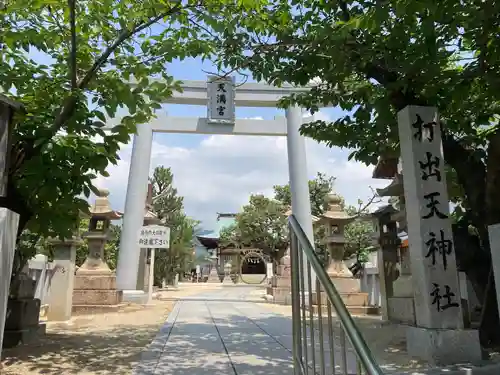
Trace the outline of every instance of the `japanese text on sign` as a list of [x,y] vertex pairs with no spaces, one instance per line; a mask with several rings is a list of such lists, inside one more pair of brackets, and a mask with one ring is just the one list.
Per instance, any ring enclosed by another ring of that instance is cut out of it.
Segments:
[[[439,266],[443,272],[448,269],[449,257],[453,252],[453,243],[452,238],[447,237],[448,231],[445,230],[445,225],[449,226],[449,222],[445,221],[449,216],[447,210],[443,209],[448,205],[447,197],[442,197],[438,190],[445,191],[440,184],[444,184],[441,167],[444,166],[440,155],[434,155],[432,151],[436,149],[434,142],[440,142],[440,139],[435,139],[437,122],[433,121],[429,122],[425,122],[420,115],[416,114],[415,120],[412,124],[413,134],[413,139],[419,142],[424,149],[421,160],[417,160],[420,171],[421,182],[425,192],[423,196],[424,213],[422,215],[422,220],[439,219],[434,223],[440,223],[437,228],[430,228],[424,239],[424,245],[427,250],[425,257],[432,266]],[[450,285],[433,282],[430,293],[431,303],[439,313],[453,307],[459,307],[457,300],[456,293]]]
[[139,232],[138,241],[138,245],[143,248],[169,248],[170,236],[170,228],[161,226],[143,226]]
[[207,84],[208,94],[208,122],[230,123],[234,123],[235,119],[235,107],[234,103],[235,91],[233,79],[230,77],[210,77]]

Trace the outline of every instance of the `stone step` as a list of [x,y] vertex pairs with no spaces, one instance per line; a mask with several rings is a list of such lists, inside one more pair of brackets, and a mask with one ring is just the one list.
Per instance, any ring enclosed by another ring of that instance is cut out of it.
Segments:
[[[340,293],[342,299],[347,306],[368,306],[368,301],[369,297],[368,293],[358,292],[354,292],[352,293]],[[326,306],[327,302],[327,296],[325,292],[321,292],[321,304]],[[314,293],[312,296],[313,304],[316,305],[318,304],[318,294]]]

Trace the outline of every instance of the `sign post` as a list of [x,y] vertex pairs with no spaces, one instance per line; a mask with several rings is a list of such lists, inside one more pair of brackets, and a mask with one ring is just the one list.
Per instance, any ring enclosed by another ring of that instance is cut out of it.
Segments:
[[170,228],[159,225],[148,225],[141,228],[138,235],[138,244],[139,248],[148,248],[150,252],[149,277],[148,282],[148,304],[152,304],[153,298],[154,271],[155,255],[155,249],[169,249],[170,245]]

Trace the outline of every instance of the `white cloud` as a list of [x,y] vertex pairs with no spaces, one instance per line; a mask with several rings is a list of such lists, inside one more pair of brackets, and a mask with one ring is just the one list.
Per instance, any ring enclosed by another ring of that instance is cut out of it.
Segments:
[[[218,135],[205,138],[194,147],[189,147],[168,143],[169,137],[157,137],[153,143],[151,170],[160,165],[171,167],[174,174],[174,183],[180,194],[185,197],[185,206],[187,214],[203,222],[207,228],[213,227],[217,212],[236,212],[247,202],[250,194],[262,193],[271,196],[273,192],[273,185],[288,183],[286,137],[261,137]],[[381,187],[387,185],[387,181],[371,180],[372,168],[353,161],[347,161],[348,152],[335,148],[331,149],[308,138],[306,144],[309,177],[313,178],[318,171],[337,177],[335,190],[344,197],[348,203],[355,204],[358,199],[366,200],[371,197],[370,185],[374,187]],[[110,178],[99,178],[96,185],[110,189],[110,198],[116,209],[123,209],[124,205],[131,149],[131,143],[122,147],[120,163],[109,168]]]

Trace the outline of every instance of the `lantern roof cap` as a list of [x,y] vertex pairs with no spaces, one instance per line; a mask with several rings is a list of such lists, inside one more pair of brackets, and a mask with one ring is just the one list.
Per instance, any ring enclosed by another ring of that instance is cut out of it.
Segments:
[[121,218],[123,214],[120,212],[116,211],[111,208],[110,203],[108,198],[109,194],[109,190],[98,187],[96,197],[94,204],[90,207],[89,211],[92,217],[99,217],[108,219],[112,220],[116,220]]

